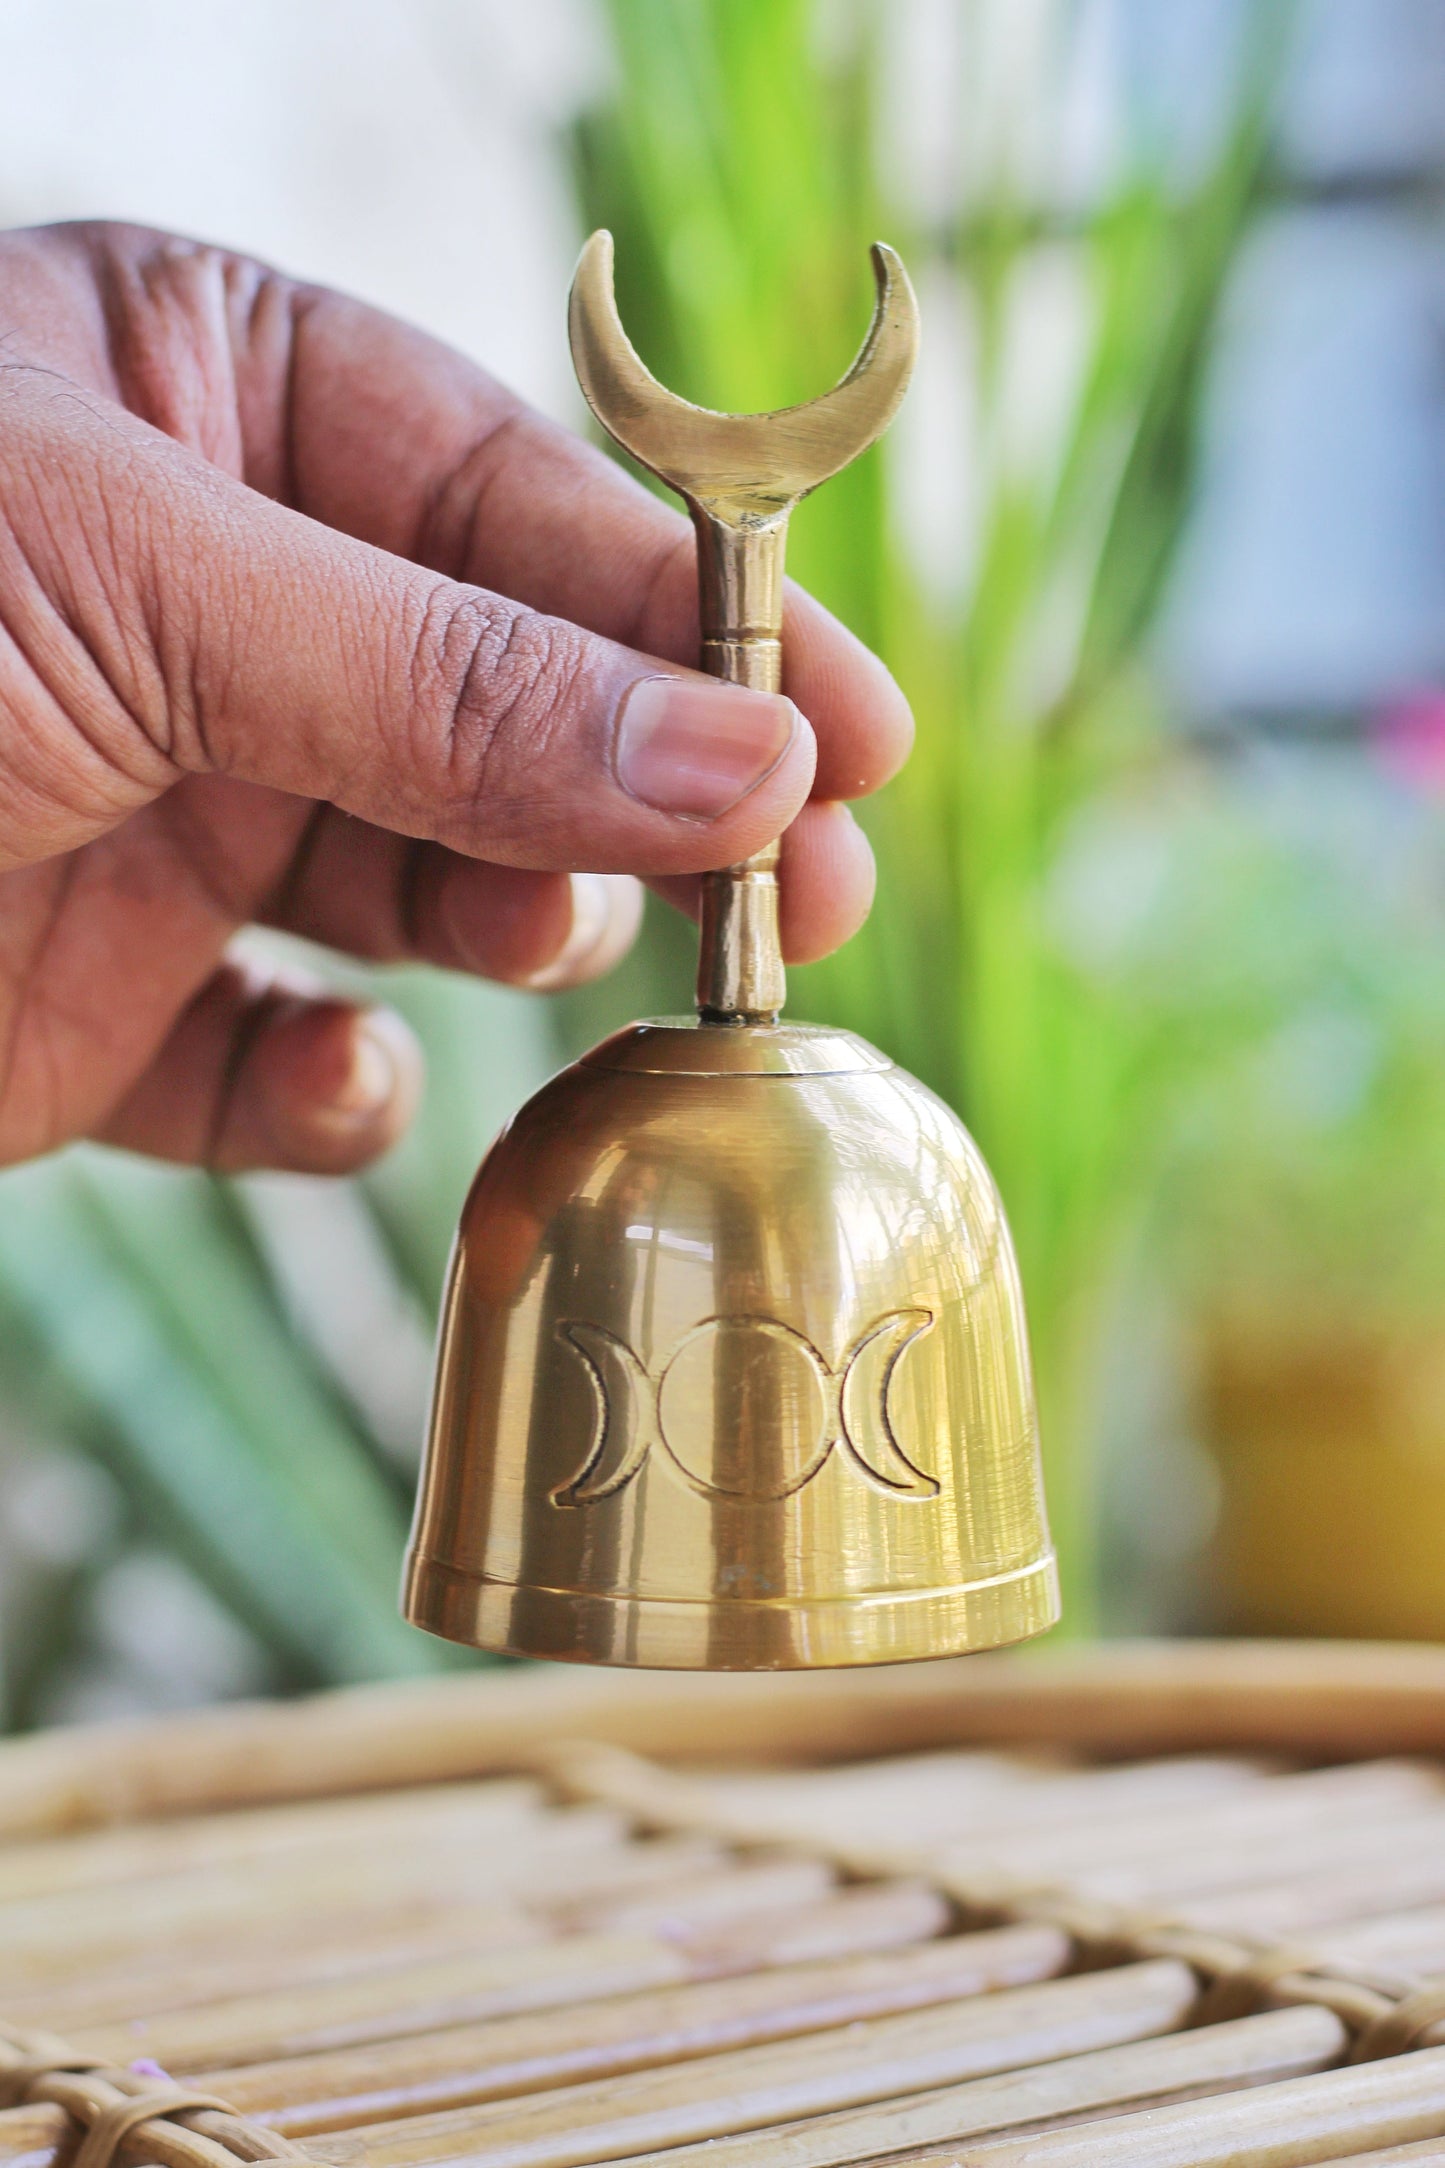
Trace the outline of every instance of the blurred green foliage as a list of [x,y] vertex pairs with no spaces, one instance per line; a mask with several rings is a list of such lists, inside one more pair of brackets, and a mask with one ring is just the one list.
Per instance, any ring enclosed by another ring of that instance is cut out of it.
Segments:
[[[399,1452],[379,1438],[345,1360],[328,1351],[307,1297],[312,1283],[347,1283],[349,1226],[323,1218],[309,1251],[285,1260],[300,1301],[289,1301],[258,1232],[255,1188],[87,1147],[0,1177],[0,1448],[7,1429],[91,1454],[114,1478],[125,1512],[86,1555],[28,1579],[23,1611],[5,1619],[4,1718],[14,1726],[51,1712],[51,1695],[81,1657],[94,1589],[137,1537],[161,1541],[246,1629],[264,1656],[263,1683],[282,1689],[426,1671],[471,1659],[401,1623],[396,1598],[423,1412],[418,1400]],[[379,1271],[425,1320],[434,1314],[459,1201],[492,1134],[554,1061],[546,1010],[523,997],[421,971],[346,975],[381,992],[408,1015],[428,1046],[428,1104],[411,1137],[361,1187],[358,1205],[376,1240]]]
[[1148,1250],[1187,1306],[1222,1327],[1249,1318],[1256,1336],[1271,1318],[1288,1333],[1411,1328],[1438,1333],[1445,1243],[1445,794],[1403,782],[1368,735],[1360,745],[1243,749],[1208,773],[1183,773],[1147,800],[1085,809],[1055,864],[1050,908],[1063,944],[1174,1048],[1181,1081],[1149,1208]]

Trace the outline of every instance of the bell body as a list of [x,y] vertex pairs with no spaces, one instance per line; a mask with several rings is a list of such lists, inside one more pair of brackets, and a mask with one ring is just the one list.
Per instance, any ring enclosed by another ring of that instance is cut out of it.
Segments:
[[966,1130],[934,1095],[852,1034],[804,1026],[677,1023],[632,1025],[556,1077],[519,1112],[484,1162],[463,1213],[444,1314],[435,1401],[404,1590],[406,1616],[444,1637],[518,1655],[644,1666],[761,1669],[904,1660],[1014,1642],[1054,1623],[1059,1597],[1045,1521],[1023,1313],[1012,1248],[995,1187]]

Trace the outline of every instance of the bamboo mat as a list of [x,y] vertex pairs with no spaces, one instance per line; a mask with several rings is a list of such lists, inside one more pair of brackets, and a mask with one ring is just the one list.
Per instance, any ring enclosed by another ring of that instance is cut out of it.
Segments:
[[592,2168],[843,2168],[874,2161],[1051,2168],[1287,2168],[1318,2161],[1445,2162],[1445,1651],[1196,1646],[992,1659],[844,1678],[724,1680],[513,1672],[0,1745],[0,2168],[232,2168],[239,2161],[299,2160],[341,2168]]

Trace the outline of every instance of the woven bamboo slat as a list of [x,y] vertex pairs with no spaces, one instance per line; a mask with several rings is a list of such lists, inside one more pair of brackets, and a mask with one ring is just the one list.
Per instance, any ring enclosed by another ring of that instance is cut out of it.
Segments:
[[1011,2072],[792,2126],[646,2155],[647,2168],[666,2162],[670,2168],[830,2168],[885,2157],[952,2159],[954,2154],[930,2155],[929,2148],[951,2147],[999,2130],[1035,2130],[1089,2115],[1104,2116],[1253,2087],[1323,2068],[1340,2057],[1344,2036],[1339,2020],[1319,2009],[1293,2009],[1155,2037],[1119,2048],[1075,2055]]
[[885,1674],[750,1680],[529,1672],[466,1677],[0,1745],[0,2168],[216,2168],[280,2159],[326,2168],[856,2168],[1298,2167],[1320,2161],[1445,2164],[1445,1650],[1198,1644],[981,1659]]
[[1019,1927],[955,1936],[886,1958],[867,1957],[756,1974],[573,2008],[562,2026],[549,2014],[459,2028],[361,2049],[206,2072],[204,2084],[291,2136],[538,2092],[841,2027],[1055,1976],[1068,1960],[1068,1941],[1053,1928]]
[[696,2066],[634,2075],[532,2098],[521,2106],[502,2102],[445,2116],[409,2118],[314,2144],[315,2157],[405,2168],[406,2164],[466,2158],[497,2168],[565,2168],[789,2121],[1065,2056],[1160,2033],[1181,2023],[1195,1992],[1186,1969],[1166,1962],[1118,1969],[1105,1981],[1070,1979],[978,1998],[971,2004],[857,2024],[797,2041],[713,2057]]
[[223,2058],[231,2062],[316,2053],[542,2009],[559,2010],[609,1996],[721,1976],[758,1973],[807,1953],[820,1954],[831,1942],[840,1956],[854,1944],[854,1919],[847,1908],[820,1909],[804,1919],[785,1913],[694,1935],[669,1927],[652,1937],[581,1935],[529,1949],[451,1958],[441,1965],[366,1975],[313,1988],[234,1998],[71,2036],[80,2050],[108,2062],[127,2049],[149,2055],[173,2070],[195,2070]]
[[[259,1951],[248,1948],[238,1963],[229,1954],[214,1956],[209,1965],[168,1966],[171,1937],[133,1970],[123,1965],[64,1988],[12,1999],[11,2013],[56,2032],[113,2022],[135,2023],[178,2010],[249,1998],[284,1977],[291,1988],[384,1971],[433,1979],[423,1961],[429,1954],[450,1958],[462,1950],[474,1961],[486,1950],[542,1937],[539,1925],[519,1918],[521,1933],[499,1936],[490,1917],[484,1915],[485,1932],[469,1933],[465,1910],[437,1950],[419,1949],[413,1937],[393,1925],[391,1942],[369,1941],[359,1948],[347,1936],[303,1953],[290,1939]],[[949,1909],[941,1893],[915,1885],[877,1882],[841,1890],[825,1901],[774,1915],[768,1930],[780,1962],[791,1965],[900,1945],[937,1932]],[[713,1926],[707,1938],[697,1937],[719,1973],[736,1972],[740,1963],[730,1961],[735,1938]],[[399,2008],[413,1981],[403,1976]],[[485,1977],[477,1972],[473,1983],[483,1989]],[[749,1928],[740,1929],[745,1955]]]

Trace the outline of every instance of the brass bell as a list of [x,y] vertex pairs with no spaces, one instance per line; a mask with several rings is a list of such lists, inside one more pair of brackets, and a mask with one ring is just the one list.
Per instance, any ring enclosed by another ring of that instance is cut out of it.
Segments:
[[[774,847],[705,881],[697,1018],[634,1023],[552,1079],[517,1115],[486,1157],[463,1211],[446,1300],[430,1431],[404,1585],[404,1615],[445,1638],[515,1655],[655,1667],[767,1669],[914,1659],[1011,1643],[1047,1629],[1058,1616],[1057,1574],[1047,1534],[1021,1292],[999,1196],[974,1143],[945,1104],[851,1033],[777,1021],[783,998]],[[849,375],[819,401],[768,415],[720,416],[687,404],[656,383],[631,348],[615,311],[609,235],[596,233],[582,254],[570,301],[572,351],[584,393],[611,435],[687,500],[697,528],[705,668],[752,687],[779,686],[783,546],[791,507],[878,437],[902,399],[917,348],[917,304],[897,256],[874,249],[878,298],[868,337]]]

